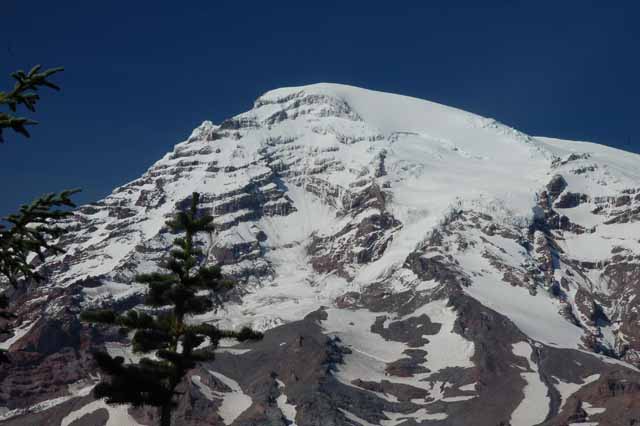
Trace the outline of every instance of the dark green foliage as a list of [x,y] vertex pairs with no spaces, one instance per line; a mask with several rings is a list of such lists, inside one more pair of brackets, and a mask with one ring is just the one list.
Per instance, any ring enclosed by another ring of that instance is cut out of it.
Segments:
[[8,297],[4,294],[0,294],[0,318],[9,318],[13,317],[13,314],[8,313],[7,310],[9,308],[10,302]]
[[60,194],[49,194],[39,198],[28,205],[23,205],[18,213],[10,215],[2,219],[8,226],[0,222],[0,273],[15,287],[21,278],[38,281],[42,278],[34,268],[29,259],[31,254],[35,254],[43,261],[46,254],[59,254],[63,250],[51,242],[65,233],[64,229],[57,226],[54,222],[73,214],[68,210],[57,207],[76,207],[69,197],[79,190],[64,191]]
[[[57,194],[48,194],[37,199],[29,205],[23,205],[18,213],[0,219],[0,289],[5,290],[6,281],[15,288],[21,280],[38,282],[42,279],[29,259],[31,254],[36,254],[42,262],[46,254],[63,252],[60,248],[51,242],[66,231],[53,223],[71,214],[69,210],[64,208],[75,207],[70,198],[78,189]],[[11,129],[24,136],[29,137],[26,126],[36,124],[33,120],[13,115],[21,104],[33,113],[40,98],[36,91],[43,86],[58,90],[60,88],[48,80],[51,75],[60,72],[62,68],[51,69],[41,72],[39,64],[28,72],[18,71],[11,75],[16,81],[13,90],[6,92],[0,92],[0,106],[5,105],[10,111],[0,112],[0,143],[4,142],[3,129]],[[8,294],[2,293],[0,297],[0,317],[4,319],[12,319],[17,316],[10,310]],[[3,351],[0,355],[0,363],[9,362],[9,359]]]
[[81,313],[80,317],[81,321],[96,323],[100,323],[111,324],[115,323],[117,317],[113,311],[109,310],[89,310]]
[[[78,190],[64,192],[60,194],[50,194],[39,198],[29,205],[23,205],[18,213],[0,219],[0,290],[6,290],[7,283],[16,288],[21,281],[32,281],[39,282],[43,279],[30,258],[35,254],[42,262],[47,254],[58,254],[64,251],[54,243],[55,239],[64,234],[66,230],[58,226],[55,222],[72,214],[69,210],[60,209],[57,207],[75,207],[70,198]],[[11,320],[17,317],[11,308],[7,294],[0,292],[0,319]],[[5,353],[0,353],[0,364],[10,361]]]
[[[139,365],[125,365],[122,357],[111,358],[107,353],[95,353],[95,359],[100,369],[112,377],[112,381],[99,383],[94,390],[95,398],[106,398],[108,403],[115,404],[129,403],[135,406],[147,405],[160,406],[171,400],[172,394],[162,383],[171,375],[170,367],[147,360],[142,360]],[[135,382],[135,386],[130,385]]]
[[[6,295],[2,294],[0,297],[0,318],[5,320],[9,320],[15,318],[15,314],[9,311],[9,300]],[[7,350],[0,350],[0,364],[7,363],[11,362],[7,355]],[[1,330],[0,331],[4,333],[8,330]]]
[[30,111],[35,113],[35,107],[40,98],[37,93],[38,89],[44,86],[56,90],[60,90],[60,88],[49,80],[49,77],[56,73],[61,72],[64,68],[56,68],[50,69],[40,72],[41,66],[37,65],[27,73],[21,70],[14,72],[11,75],[16,81],[12,90],[8,92],[0,92],[0,105],[4,105],[9,108],[10,112],[0,112],[0,143],[4,142],[3,135],[3,129],[10,129],[26,137],[31,137],[25,126],[38,124],[37,122],[28,118],[16,116],[11,113],[17,113],[17,107],[21,105]]
[[[108,403],[125,403],[155,406],[161,408],[161,425],[169,425],[175,389],[189,369],[193,368],[198,361],[213,360],[213,352],[221,338],[235,338],[241,341],[261,339],[263,335],[246,327],[239,332],[222,330],[211,324],[190,325],[185,322],[185,317],[205,313],[213,309],[215,297],[231,288],[232,283],[223,277],[218,266],[204,266],[205,256],[203,250],[195,245],[194,238],[198,233],[210,233],[213,229],[212,216],[202,214],[198,211],[199,194],[193,193],[190,209],[179,213],[166,223],[172,233],[184,233],[183,237],[175,238],[168,258],[162,263],[162,271],[139,275],[135,280],[149,286],[144,303],[162,313],[153,315],[133,310],[121,315],[105,310],[86,311],[80,316],[83,321],[116,325],[135,332],[132,342],[134,351],[145,353],[154,352],[158,359],[143,358],[138,364],[125,364],[121,357],[113,358],[104,353],[96,353],[96,360],[101,369],[111,376],[109,380],[98,385],[95,390],[95,397],[106,398]],[[205,342],[209,344],[203,349],[195,349]]]
[[[56,194],[48,194],[37,199],[29,205],[23,205],[18,213],[0,219],[0,272],[14,287],[22,279],[39,281],[41,277],[34,270],[28,259],[34,252],[43,261],[45,253],[61,253],[61,249],[50,242],[66,232],[52,223],[71,214],[65,207],[75,207],[70,198],[77,190],[71,190]],[[25,126],[37,123],[29,119],[13,116],[20,104],[34,113],[36,104],[40,100],[37,90],[42,86],[60,90],[58,86],[49,81],[49,77],[56,73],[60,72],[63,68],[55,68],[40,72],[41,65],[37,65],[27,73],[20,70],[11,74],[16,81],[13,89],[8,92],[0,92],[0,104],[9,108],[10,112],[0,112],[0,143],[3,142],[3,130],[9,128],[29,138]]]

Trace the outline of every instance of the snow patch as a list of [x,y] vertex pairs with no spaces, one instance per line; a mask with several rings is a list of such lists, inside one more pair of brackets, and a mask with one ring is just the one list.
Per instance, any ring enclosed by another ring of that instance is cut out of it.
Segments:
[[214,392],[214,395],[219,398],[222,398],[222,402],[218,412],[226,425],[232,424],[235,420],[238,417],[252,405],[252,399],[243,392],[238,382],[228,377],[213,371],[209,370],[207,371],[231,390],[228,392]]
[[286,420],[289,422],[289,426],[296,426],[295,422],[297,414],[296,406],[288,402],[288,398],[284,392],[285,385],[281,380],[276,379],[279,388],[281,393],[276,400],[278,407],[281,411]]
[[595,374],[582,379],[583,383],[577,384],[565,382],[556,377],[553,378],[559,382],[553,386],[560,392],[561,402],[560,411],[564,407],[569,398],[576,392],[583,387],[599,379],[601,375]]
[[582,407],[584,410],[589,416],[604,413],[606,410],[606,408],[593,407],[589,402],[583,401],[582,403]]
[[[430,376],[447,367],[459,367],[466,368],[474,366],[471,359],[474,353],[474,345],[453,331],[456,315],[455,311],[446,305],[446,301],[438,300],[425,305],[412,314],[394,320],[404,320],[415,316],[428,315],[432,322],[443,324],[438,334],[428,336],[429,342],[421,348],[428,352],[424,365],[430,372],[409,377],[389,376],[386,371],[387,364],[403,358],[408,358],[404,351],[408,349],[418,349],[401,342],[386,340],[379,334],[370,331],[377,317],[386,314],[364,310],[327,309],[327,319],[321,324],[327,334],[338,336],[345,345],[351,350],[351,354],[345,354],[345,362],[339,366],[335,376],[342,382],[350,386],[354,386],[352,382],[358,379],[376,382],[387,381],[393,383],[404,384],[425,390],[435,402],[444,398],[444,391],[450,384],[429,380]],[[394,395],[383,394],[366,390],[390,402],[398,402]],[[422,399],[419,403],[424,404]]]
[[98,400],[89,403],[79,409],[72,412],[63,418],[60,425],[63,426],[68,426],[85,415],[92,413],[100,409],[105,409],[108,413],[108,419],[105,426],[144,426],[136,421],[128,412],[128,405],[109,405],[103,400]]
[[388,420],[382,420],[380,424],[383,426],[395,426],[403,424],[408,420],[412,419],[416,422],[420,422],[428,420],[443,420],[447,418],[447,413],[429,413],[426,408],[421,408],[415,412],[409,413],[394,413],[383,411],[384,415],[390,419]]
[[33,327],[37,322],[36,320],[29,322],[25,322],[18,327],[14,328],[13,331],[14,335],[0,344],[0,350],[9,350],[9,348],[27,334]]
[[533,352],[531,345],[526,342],[519,342],[512,345],[514,355],[525,358],[527,361],[532,372],[525,372],[521,373],[522,378],[527,382],[523,390],[525,396],[518,406],[511,415],[511,424],[514,426],[529,426],[536,425],[544,421],[548,413],[550,404],[550,400],[547,387],[541,379],[539,375],[537,366],[531,357]]

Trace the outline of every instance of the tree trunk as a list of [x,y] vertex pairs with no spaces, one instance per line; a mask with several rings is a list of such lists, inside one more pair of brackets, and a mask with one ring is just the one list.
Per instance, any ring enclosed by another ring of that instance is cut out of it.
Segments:
[[161,407],[161,417],[160,426],[171,426],[171,403],[170,403]]

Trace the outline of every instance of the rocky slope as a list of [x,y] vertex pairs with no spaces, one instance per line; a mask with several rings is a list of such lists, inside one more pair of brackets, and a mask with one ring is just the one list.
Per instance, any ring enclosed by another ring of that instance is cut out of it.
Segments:
[[81,325],[76,316],[85,307],[110,306],[125,310],[141,303],[143,289],[132,277],[153,268],[173,239],[163,226],[167,216],[198,190],[215,218],[217,232],[201,243],[209,246],[208,258],[241,283],[222,311],[191,319],[238,327],[248,324],[267,332],[262,343],[222,347],[216,360],[192,371],[183,388],[174,423],[184,425],[378,425],[631,425],[640,422],[640,337],[637,294],[640,290],[640,156],[597,145],[529,136],[492,120],[422,100],[331,84],[273,90],[257,99],[253,109],[216,125],[206,121],[143,175],[96,203],[82,206],[66,224],[70,232],[61,242],[68,252],[41,265],[49,279],[46,287],[12,295],[21,318],[0,345],[9,350],[12,364],[0,367],[0,418],[6,425],[154,425],[154,410],[112,407],[91,398],[91,388],[99,378],[88,351],[100,347],[134,360],[126,337],[112,330]]

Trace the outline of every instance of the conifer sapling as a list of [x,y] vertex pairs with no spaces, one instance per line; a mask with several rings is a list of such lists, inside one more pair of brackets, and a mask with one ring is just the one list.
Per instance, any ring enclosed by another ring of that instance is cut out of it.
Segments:
[[123,357],[113,357],[103,352],[94,353],[99,367],[111,377],[96,386],[93,396],[105,399],[111,404],[128,403],[134,406],[148,405],[160,408],[162,426],[171,425],[171,414],[176,388],[189,369],[193,368],[198,361],[213,360],[213,352],[222,338],[234,338],[242,341],[262,338],[262,334],[245,327],[239,332],[222,330],[211,324],[192,325],[185,321],[188,316],[206,313],[215,307],[211,296],[221,294],[231,288],[232,283],[224,279],[218,266],[207,266],[204,252],[195,243],[195,235],[213,232],[213,217],[198,212],[199,194],[193,193],[190,209],[178,212],[167,224],[171,232],[185,235],[175,239],[167,260],[163,263],[161,271],[137,276],[136,281],[146,284],[149,288],[144,303],[162,313],[154,314],[131,310],[121,316],[109,310],[93,310],[82,313],[81,319],[88,322],[114,324],[135,332],[132,341],[134,352],[155,353],[155,358],[142,358],[139,363],[126,364]]

